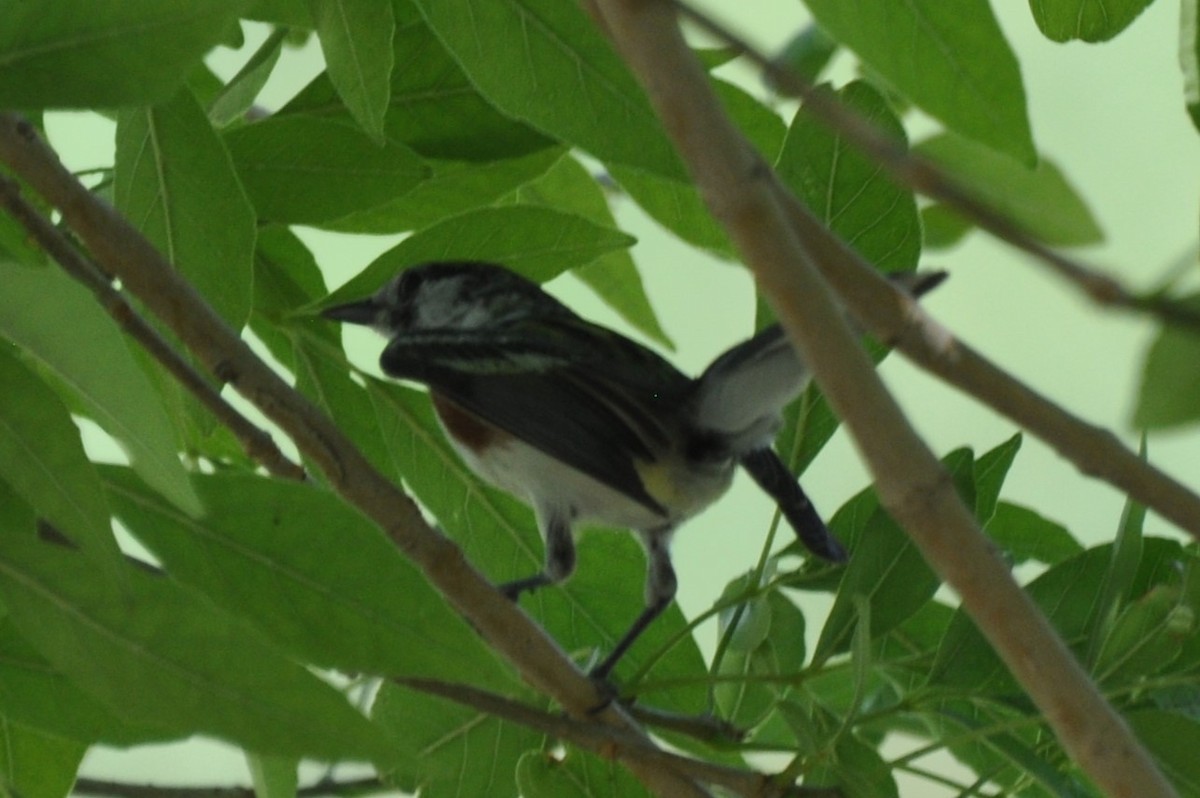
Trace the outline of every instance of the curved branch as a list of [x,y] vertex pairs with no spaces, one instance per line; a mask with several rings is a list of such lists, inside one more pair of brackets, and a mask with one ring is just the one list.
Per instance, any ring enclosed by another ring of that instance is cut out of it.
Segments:
[[910,426],[857,343],[816,266],[816,242],[833,237],[823,227],[802,238],[793,225],[769,170],[724,114],[698,61],[684,41],[670,0],[593,0],[620,52],[642,84],[714,217],[722,223],[836,412],[842,419],[875,479],[881,503],[909,533],[930,565],[960,594],[965,609],[1045,716],[1069,754],[1110,796],[1174,796],[1174,790],[1121,719],[1103,698],[989,545],[972,516],[956,494],[948,474]]

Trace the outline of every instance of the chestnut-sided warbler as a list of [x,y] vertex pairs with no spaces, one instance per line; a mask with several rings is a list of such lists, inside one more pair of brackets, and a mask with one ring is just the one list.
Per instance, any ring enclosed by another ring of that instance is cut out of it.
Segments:
[[807,385],[808,372],[776,324],[722,354],[696,378],[688,377],[653,351],[609,329],[584,320],[534,282],[500,266],[478,262],[433,262],[404,270],[368,298],[323,310],[328,319],[370,326],[389,340],[379,362],[385,375],[426,384],[443,428],[468,466],[486,480],[533,506],[546,546],[544,570],[500,587],[514,601],[521,593],[565,580],[575,568],[574,527],[589,521],[637,531],[649,556],[644,610],[592,675],[604,679],[641,632],[670,604],[678,586],[668,551],[672,533],[680,523],[701,511],[726,491],[739,464],[777,501],[784,516],[810,552],[839,563],[848,556],[771,446],[783,407]]

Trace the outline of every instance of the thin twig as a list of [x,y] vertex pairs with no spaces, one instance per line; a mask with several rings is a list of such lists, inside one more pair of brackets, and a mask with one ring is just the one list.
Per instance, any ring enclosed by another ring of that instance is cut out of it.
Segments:
[[[800,235],[792,223],[770,170],[723,112],[704,71],[682,37],[673,3],[641,0],[594,0],[617,48],[644,87],[668,135],[672,138],[711,213],[723,225],[838,416],[842,419],[873,476],[882,506],[906,529],[930,565],[961,596],[962,605],[1043,714],[1070,755],[1097,784],[1115,798],[1175,795],[1174,790],[1117,713],[1107,704],[1027,594],[1020,589],[955,492],[950,477],[908,423],[859,345],[815,265],[821,258],[814,241]],[[821,226],[811,233],[819,240],[834,238]]]
[[[252,787],[232,786],[183,786],[136,784],[84,777],[77,779],[72,790],[72,794],[99,796],[103,798],[255,798],[256,794]],[[376,776],[341,781],[323,779],[311,785],[299,788],[296,792],[297,798],[320,798],[324,796],[334,796],[338,798],[355,798],[394,790]]]
[[[470,564],[454,543],[430,527],[413,501],[377,470],[329,417],[275,373],[133,226],[83,186],[62,164],[30,123],[13,113],[0,113],[0,160],[61,213],[64,221],[76,232],[101,267],[110,273],[173,333],[205,368],[239,392],[277,425],[326,478],[332,490],[378,525],[494,650],[509,661],[529,684],[571,712],[637,735],[643,733],[618,705],[590,714],[601,698],[594,684],[572,663],[559,646],[511,601],[501,600],[494,587]],[[655,794],[672,798],[701,798],[710,792],[692,781],[635,760],[621,760]]]
[[787,784],[779,784],[765,774],[715,764],[664,751],[618,731],[564,716],[546,712],[496,694],[465,685],[420,678],[393,678],[394,682],[402,686],[446,699],[489,715],[513,722],[568,742],[610,759],[623,751],[628,758],[644,758],[647,762],[731,791],[747,798],[773,798],[835,796],[838,791],[821,788],[808,788]]
[[913,189],[950,207],[996,237],[1029,254],[1098,303],[1127,310],[1151,313],[1165,322],[1200,330],[1200,311],[1162,295],[1138,296],[1123,286],[1116,278],[1053,249],[1038,240],[1004,214],[993,209],[937,164],[909,150],[858,113],[828,93],[816,91],[812,83],[795,71],[771,58],[704,12],[681,0],[670,0],[682,15],[704,30],[732,46],[763,71],[779,90],[803,100],[805,109],[877,163],[899,184]]
[[228,429],[237,437],[249,457],[275,476],[295,480],[306,480],[305,470],[283,454],[268,433],[255,425],[239,412],[141,317],[103,274],[47,219],[32,205],[22,197],[19,185],[10,178],[0,175],[0,206],[21,225],[51,258],[58,262],[66,273],[89,290],[122,330],[135,340]]

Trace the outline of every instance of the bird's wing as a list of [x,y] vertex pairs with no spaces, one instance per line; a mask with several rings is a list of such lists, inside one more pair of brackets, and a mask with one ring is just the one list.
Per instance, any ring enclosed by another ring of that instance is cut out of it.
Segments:
[[665,374],[647,359],[644,369],[632,368],[644,355],[657,356],[618,335],[575,319],[529,322],[489,331],[418,331],[393,338],[381,356],[381,368],[391,376],[421,382],[466,410],[664,516],[665,509],[647,493],[636,467],[637,461],[654,462],[670,444],[672,413],[690,381],[668,365]]

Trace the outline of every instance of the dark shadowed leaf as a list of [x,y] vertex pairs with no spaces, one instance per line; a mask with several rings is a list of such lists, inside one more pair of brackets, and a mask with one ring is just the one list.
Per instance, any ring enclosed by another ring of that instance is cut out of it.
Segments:
[[231,613],[243,616],[286,649],[323,668],[401,675],[421,675],[493,685],[506,685],[504,671],[478,638],[376,527],[325,489],[251,475],[226,474],[195,477],[194,483],[208,510],[203,519],[189,519],[145,489],[127,469],[107,467],[103,471],[118,516],[156,555],[174,577],[202,592]]
[[[548,0],[471,0],[449,3],[438,0],[416,0],[423,16],[477,89],[501,112],[523,121],[553,137],[576,146],[605,161],[630,165],[664,176],[682,179],[685,172],[643,93],[601,32],[577,4]],[[491,46],[501,40],[508,46]]]
[[350,706],[340,693],[267,644],[249,626],[168,579],[131,568],[120,590],[99,583],[87,561],[70,551],[28,539],[0,535],[0,595],[20,633],[60,671],[129,722],[217,736],[263,752],[302,756],[387,760],[393,754],[383,735]]
[[408,192],[429,175],[430,170],[413,151],[401,143],[390,140],[381,148],[350,122],[304,115],[271,117],[224,134],[240,178],[261,219],[287,223],[318,224],[382,204]]
[[201,56],[236,30],[237,14],[248,4],[242,0],[190,0],[165,4],[159,0],[56,0],[52,4],[23,0],[0,0],[0,107],[98,107],[149,104],[167,99],[182,83],[187,74],[199,64]]

